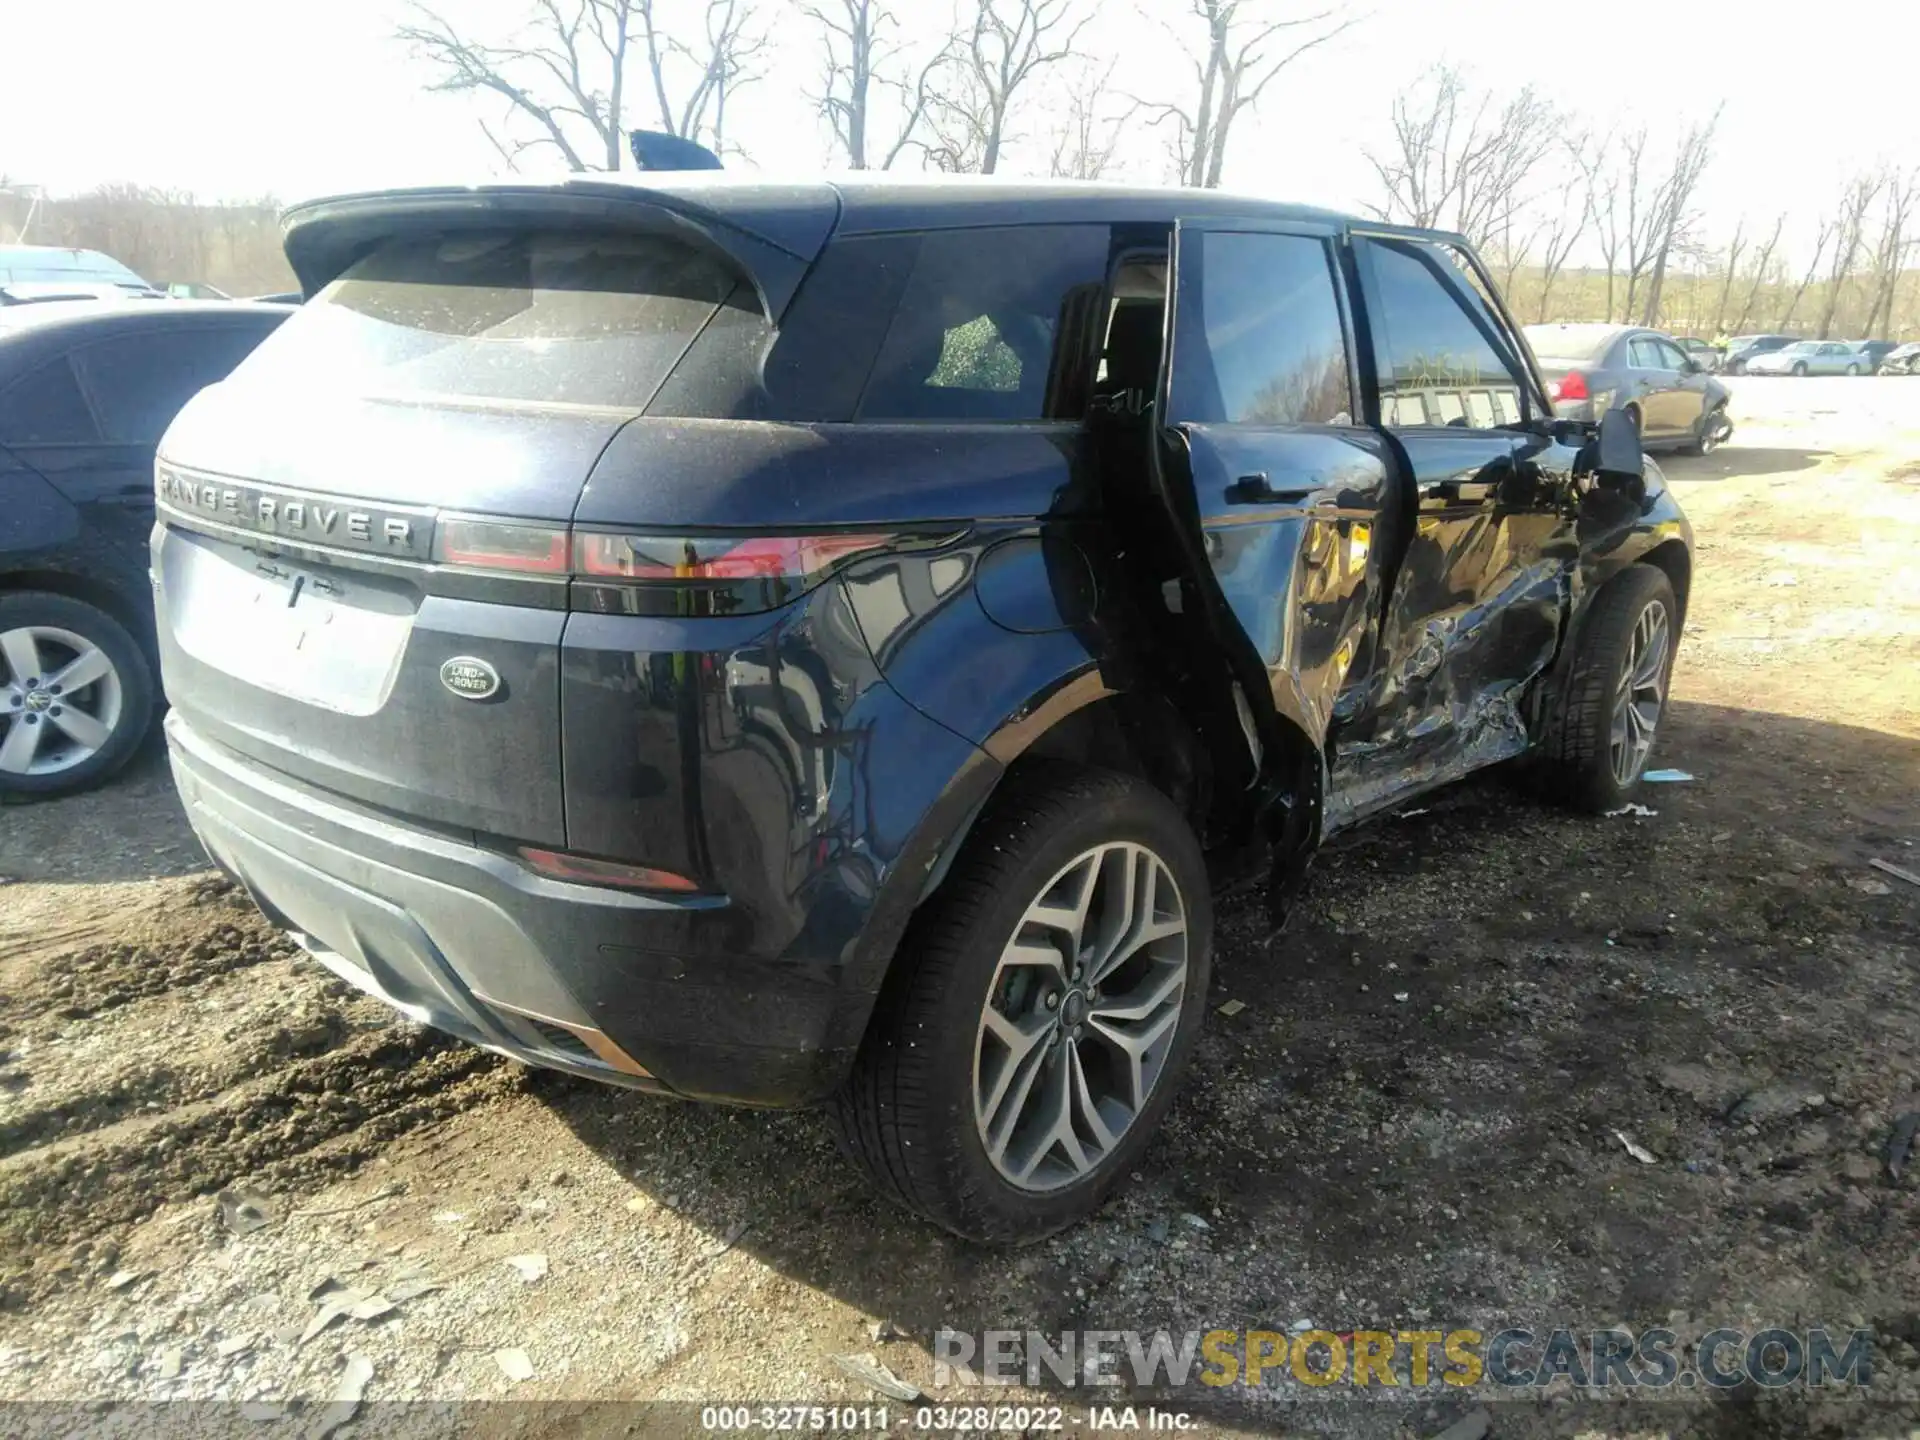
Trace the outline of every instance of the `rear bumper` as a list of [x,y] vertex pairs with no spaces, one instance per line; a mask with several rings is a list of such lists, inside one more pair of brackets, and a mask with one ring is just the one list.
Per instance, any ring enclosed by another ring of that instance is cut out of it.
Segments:
[[644,896],[547,880],[495,852],[354,807],[239,757],[197,733],[176,710],[165,724],[172,766],[190,820],[214,860],[244,884],[263,911],[336,974],[420,1021],[527,1062],[609,1082],[699,1098],[772,1106],[804,1105],[833,1091],[850,1063],[873,998],[869,990],[850,990],[839,967],[675,954],[649,945],[728,921],[726,901]]

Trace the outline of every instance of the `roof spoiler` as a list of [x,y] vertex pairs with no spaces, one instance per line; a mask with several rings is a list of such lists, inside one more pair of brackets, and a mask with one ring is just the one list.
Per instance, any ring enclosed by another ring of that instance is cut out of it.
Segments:
[[690,139],[669,133],[635,130],[629,134],[630,149],[637,166],[641,171],[676,171],[719,170],[723,168],[722,161],[716,153]]

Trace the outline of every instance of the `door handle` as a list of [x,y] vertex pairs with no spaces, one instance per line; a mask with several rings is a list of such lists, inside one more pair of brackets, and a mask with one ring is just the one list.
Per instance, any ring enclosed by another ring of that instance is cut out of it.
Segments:
[[1258,504],[1297,503],[1314,494],[1317,487],[1309,486],[1293,489],[1274,489],[1266,472],[1255,472],[1240,477],[1226,488],[1225,499],[1228,504]]
[[1481,503],[1494,494],[1496,487],[1493,482],[1475,481],[1445,480],[1426,487],[1423,493],[1426,498],[1455,503]]

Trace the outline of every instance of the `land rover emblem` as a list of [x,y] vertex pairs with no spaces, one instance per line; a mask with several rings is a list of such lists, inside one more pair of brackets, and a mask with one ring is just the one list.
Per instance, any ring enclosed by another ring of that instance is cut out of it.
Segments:
[[443,685],[456,696],[471,700],[484,700],[496,695],[502,682],[498,673],[487,661],[471,656],[456,656],[445,661],[439,671]]

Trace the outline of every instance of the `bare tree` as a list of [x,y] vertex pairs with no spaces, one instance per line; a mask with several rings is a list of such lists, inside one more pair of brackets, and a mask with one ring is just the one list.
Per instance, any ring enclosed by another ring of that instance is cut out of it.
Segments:
[[1587,213],[1595,233],[1605,272],[1606,299],[1604,317],[1609,322],[1613,321],[1616,280],[1621,258],[1626,249],[1625,227],[1620,199],[1621,181],[1619,170],[1613,162],[1615,138],[1608,134],[1578,149],[1573,157],[1583,172]]
[[1560,118],[1549,102],[1529,85],[1511,93],[1496,110],[1492,92],[1474,97],[1466,77],[1449,66],[1435,67],[1415,90],[1396,99],[1393,106],[1394,149],[1386,156],[1367,154],[1387,198],[1373,209],[1381,218],[1421,226],[1446,226],[1482,246],[1510,230],[1532,177],[1556,142]]
[[[838,147],[851,170],[888,169],[916,141],[932,103],[939,72],[954,58],[951,37],[916,68],[905,63],[904,45],[886,32],[900,30],[900,20],[887,0],[822,0],[800,4],[801,13],[821,28],[825,62],[825,83],[817,105],[832,129]],[[877,90],[897,92],[901,116],[886,138],[877,138],[874,131]]]
[[1833,224],[1834,248],[1816,334],[1822,340],[1830,338],[1836,313],[1860,252],[1868,214],[1886,182],[1882,174],[1855,176],[1844,189]]
[[1801,300],[1817,275],[1829,241],[1834,238],[1836,231],[1835,222],[1828,220],[1822,222],[1807,270],[1792,295],[1779,323],[1781,331],[1788,330]]
[[1904,174],[1894,174],[1888,178],[1881,233],[1872,254],[1874,283],[1870,304],[1861,332],[1864,337],[1872,338],[1883,324],[1888,331],[1892,330],[1894,299],[1908,251],[1916,241],[1907,231],[1916,200],[1920,200],[1920,169]]
[[1778,216],[1766,244],[1761,247],[1753,267],[1753,279],[1731,333],[1738,334],[1745,333],[1762,289],[1768,282],[1771,267],[1785,223],[1785,214]]
[[972,18],[956,38],[951,87],[934,94],[929,101],[929,139],[923,147],[936,168],[955,173],[997,173],[1013,117],[1024,90],[1039,72],[1072,57],[1076,40],[1089,17],[1074,18],[1075,0],[972,0]]
[[1192,67],[1195,88],[1184,101],[1155,103],[1156,123],[1173,122],[1173,151],[1182,185],[1219,188],[1233,126],[1240,115],[1255,106],[1280,73],[1306,53],[1333,40],[1358,22],[1337,7],[1289,17],[1275,0],[1188,0],[1191,18],[1204,27],[1205,43],[1196,50],[1178,31],[1171,32]]
[[1090,63],[1081,65],[1066,90],[1062,117],[1054,136],[1049,173],[1056,178],[1095,180],[1105,177],[1117,157],[1127,122],[1140,108],[1136,101],[1117,111],[1103,102],[1112,93],[1111,82],[1116,64],[1110,63],[1101,71]]
[[[1539,323],[1547,323],[1554,288],[1572,252],[1586,232],[1592,216],[1591,196],[1583,194],[1578,205],[1554,204],[1539,234],[1541,245],[1540,255],[1541,287],[1538,315]],[[1566,142],[1564,150],[1584,176],[1586,172],[1581,162],[1588,148],[1588,139],[1583,136]]]
[[1725,319],[1737,273],[1740,257],[1745,246],[1745,220],[1744,215],[1736,224],[1734,232],[1727,248],[1725,262],[1712,331],[1717,335],[1723,333]]
[[482,121],[483,131],[511,168],[528,151],[551,146],[574,171],[624,167],[630,117],[629,67],[637,54],[644,63],[657,115],[647,122],[671,133],[724,147],[728,93],[751,78],[749,62],[766,47],[766,35],[753,31],[754,0],[703,0],[703,38],[692,42],[666,30],[659,0],[529,0],[525,22],[494,41],[473,38],[421,0],[411,0],[409,20],[396,35],[439,72],[433,91],[490,94],[505,101],[507,126],[499,133]]
[[1650,278],[1641,324],[1654,327],[1658,321],[1669,260],[1697,217],[1692,210],[1694,193],[1712,157],[1713,139],[1720,115],[1719,109],[1703,124],[1696,124],[1686,131],[1676,148],[1672,164],[1653,189]]

